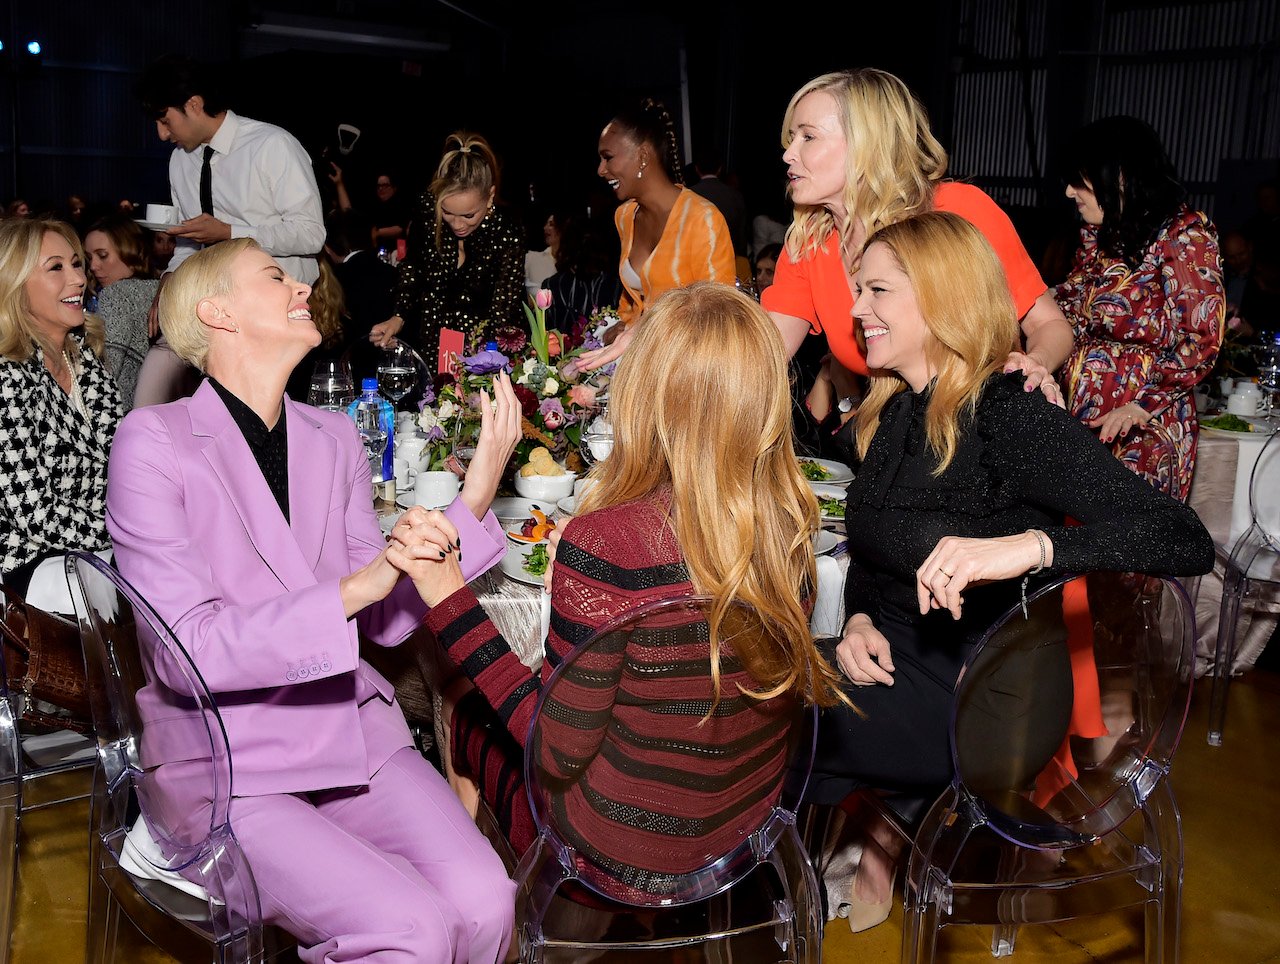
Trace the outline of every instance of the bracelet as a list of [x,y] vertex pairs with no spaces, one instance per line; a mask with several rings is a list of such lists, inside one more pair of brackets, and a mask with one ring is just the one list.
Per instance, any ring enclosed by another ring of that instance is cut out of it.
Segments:
[[1025,574],[1021,583],[1021,605],[1025,621],[1029,618],[1027,590],[1030,577],[1041,573],[1046,567],[1046,547],[1043,534],[1038,530],[1033,529],[1027,531],[1036,537],[1039,549],[1039,564]]

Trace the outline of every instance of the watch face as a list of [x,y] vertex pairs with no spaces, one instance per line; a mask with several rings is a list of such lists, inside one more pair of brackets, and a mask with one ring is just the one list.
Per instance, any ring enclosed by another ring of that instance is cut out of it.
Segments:
[[845,397],[840,399],[837,406],[839,411],[843,413],[846,413],[852,410],[854,406],[854,400],[850,397]]

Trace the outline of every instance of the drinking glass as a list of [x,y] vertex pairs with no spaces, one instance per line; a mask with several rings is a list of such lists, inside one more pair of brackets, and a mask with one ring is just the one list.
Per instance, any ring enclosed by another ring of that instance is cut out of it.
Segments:
[[339,359],[324,359],[317,361],[310,381],[308,395],[308,404],[328,411],[345,412],[356,396],[352,374],[346,362]]
[[395,406],[419,384],[419,365],[420,359],[410,347],[397,339],[393,339],[391,343],[379,353],[377,365],[377,374],[380,393],[387,397]]
[[1259,353],[1259,372],[1258,385],[1262,392],[1262,401],[1264,407],[1263,416],[1270,426],[1277,421],[1276,409],[1280,394],[1280,335],[1276,335]]

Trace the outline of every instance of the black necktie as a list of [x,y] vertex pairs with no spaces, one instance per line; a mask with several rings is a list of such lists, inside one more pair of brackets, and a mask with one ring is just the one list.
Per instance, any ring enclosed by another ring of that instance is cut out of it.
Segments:
[[202,213],[212,216],[214,212],[212,197],[211,174],[211,158],[215,152],[211,146],[205,144],[203,152],[203,162],[201,171],[199,192]]

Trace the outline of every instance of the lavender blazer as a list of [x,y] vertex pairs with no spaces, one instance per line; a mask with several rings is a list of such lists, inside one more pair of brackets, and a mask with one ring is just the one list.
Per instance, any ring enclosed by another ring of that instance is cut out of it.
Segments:
[[[288,437],[290,521],[286,522],[239,428],[212,387],[205,382],[190,399],[133,410],[120,425],[109,457],[106,522],[120,570],[167,622],[192,657],[219,706],[232,752],[235,796],[252,796],[364,785],[389,756],[412,741],[390,684],[359,657],[357,629],[382,645],[396,645],[419,626],[426,608],[407,578],[385,600],[348,621],[340,599],[339,580],[375,557],[385,544],[372,508],[370,473],[356,430],[347,417],[284,400]],[[144,766],[209,756],[191,736],[203,727],[169,690],[152,682],[137,697],[147,727],[142,748]],[[481,523],[458,500],[446,510],[464,545],[464,574],[469,580],[502,558],[506,541],[492,513]],[[153,671],[165,681],[165,654],[152,652]]]

